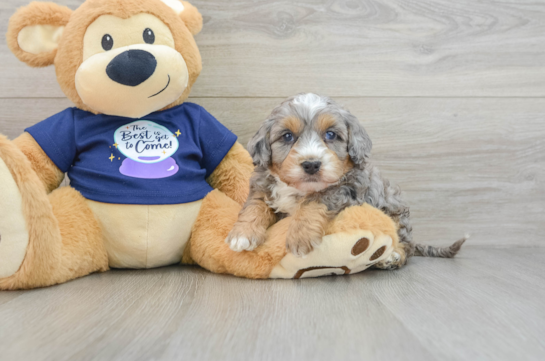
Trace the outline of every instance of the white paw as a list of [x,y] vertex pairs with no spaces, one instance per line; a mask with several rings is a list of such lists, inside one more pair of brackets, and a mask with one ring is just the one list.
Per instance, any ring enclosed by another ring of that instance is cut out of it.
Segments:
[[375,265],[379,268],[382,269],[386,269],[386,270],[399,268],[401,265],[400,266],[401,255],[395,251],[393,251],[387,258]]
[[228,243],[231,250],[238,252],[246,251],[250,251],[256,248],[256,242],[253,242],[247,238],[242,236],[237,236],[239,237],[229,237],[226,239],[226,243]]
[[394,250],[388,258],[386,262],[389,263],[396,263],[400,261],[401,257],[401,255],[395,251]]
[[401,257],[400,254],[395,251],[393,251],[388,258],[381,262],[385,265],[388,266],[395,264],[400,261]]

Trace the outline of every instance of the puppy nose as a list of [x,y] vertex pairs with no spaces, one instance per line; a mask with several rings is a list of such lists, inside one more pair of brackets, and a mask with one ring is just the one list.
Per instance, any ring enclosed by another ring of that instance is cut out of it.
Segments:
[[142,50],[128,50],[116,56],[108,65],[106,69],[106,73],[111,80],[126,86],[137,86],[149,78],[155,71],[157,64],[155,57],[149,52]]
[[319,161],[306,161],[302,163],[301,164],[302,168],[304,169],[305,173],[310,174],[314,174],[318,172],[321,166],[321,162]]

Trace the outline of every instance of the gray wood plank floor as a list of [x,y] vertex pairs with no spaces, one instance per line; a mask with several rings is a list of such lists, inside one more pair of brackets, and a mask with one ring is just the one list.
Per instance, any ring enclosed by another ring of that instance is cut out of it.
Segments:
[[[496,1],[404,0],[193,0],[205,18],[204,31],[196,37],[203,59],[203,72],[194,87],[191,100],[202,105],[237,134],[244,145],[271,109],[286,97],[306,90],[332,96],[351,110],[362,122],[374,141],[373,158],[387,177],[401,186],[411,206],[416,241],[442,245],[468,232],[473,235],[457,259],[451,260],[414,258],[405,269],[389,272],[371,270],[357,275],[316,279],[253,281],[212,274],[198,268],[172,267],[142,271],[115,271],[91,276],[51,288],[20,292],[0,292],[0,360],[394,360],[545,360],[545,268],[544,264],[545,198],[545,0]],[[54,68],[32,69],[20,63],[0,41],[0,132],[14,138],[26,127],[70,106],[56,83]],[[6,33],[8,16],[31,0],[1,0],[0,5],[0,33]],[[52,0],[73,9],[83,1],[79,0]]]
[[353,276],[298,280],[277,280],[255,281],[211,274],[196,267],[171,267],[144,271],[115,271],[94,275],[59,286],[25,292],[0,292],[0,354],[3,361],[16,360],[329,360],[543,360],[545,356],[545,326],[543,248],[494,249],[468,246],[455,260],[414,258],[406,268],[398,271],[368,271]]

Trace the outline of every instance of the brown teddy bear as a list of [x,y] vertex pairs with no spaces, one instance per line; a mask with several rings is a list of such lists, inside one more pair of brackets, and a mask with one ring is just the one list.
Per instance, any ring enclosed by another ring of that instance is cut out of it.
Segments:
[[[286,253],[285,240],[289,218],[282,220],[269,230],[267,242],[252,252],[232,252],[224,241],[249,191],[249,178],[253,168],[251,158],[232,133],[200,106],[185,102],[201,70],[201,58],[194,37],[202,28],[202,17],[193,5],[175,0],[88,0],[75,11],[52,3],[33,3],[19,10],[10,20],[7,38],[10,49],[22,61],[35,68],[55,64],[58,82],[66,95],[76,105],[29,128],[14,141],[0,137],[0,289],[23,289],[53,285],[109,268],[151,268],[177,263],[196,263],[212,271],[253,278],[282,277],[286,278],[353,273],[389,257],[398,241],[395,223],[381,212],[369,206],[355,207],[345,210],[329,225],[322,245],[302,260]],[[59,188],[66,172],[70,176],[71,186]]]

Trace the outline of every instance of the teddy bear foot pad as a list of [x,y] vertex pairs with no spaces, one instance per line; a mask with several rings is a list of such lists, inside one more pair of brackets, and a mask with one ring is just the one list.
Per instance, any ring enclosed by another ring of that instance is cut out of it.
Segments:
[[381,261],[389,258],[393,251],[393,242],[391,236],[383,235],[374,236],[370,231],[356,230],[352,232],[338,233],[325,236],[321,244],[305,257],[300,258],[288,253],[272,271],[269,278],[302,278],[335,275],[344,275],[360,272]]

